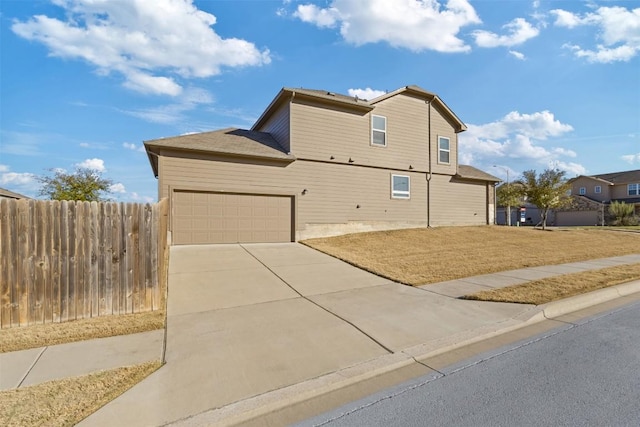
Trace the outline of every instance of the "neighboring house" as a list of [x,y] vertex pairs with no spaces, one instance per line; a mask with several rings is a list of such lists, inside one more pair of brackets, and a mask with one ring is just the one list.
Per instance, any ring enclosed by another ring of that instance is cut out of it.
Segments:
[[[541,210],[536,206],[526,202],[520,205],[511,207],[511,224],[514,226],[522,225],[527,226],[533,226],[540,225],[542,222]],[[507,225],[506,216],[506,207],[498,206],[496,214],[496,224],[501,225]],[[554,224],[555,220],[555,216],[553,211],[548,211],[547,224]],[[524,221],[522,221],[522,212],[524,212]],[[520,210],[524,207],[524,211]]]
[[494,186],[500,179],[472,167],[458,164],[458,133],[466,130],[466,126],[439,97],[416,86],[407,86],[369,101],[325,91],[287,88],[281,90],[249,131],[233,128],[148,141],[144,143],[154,173],[158,180],[159,197],[170,197],[170,227],[172,244],[294,241],[298,239],[360,231],[426,226],[494,224]]
[[619,201],[635,205],[636,215],[640,215],[640,170],[631,170],[633,171],[618,172],[587,176],[582,175],[570,180],[573,202],[571,207],[556,211],[556,225],[564,226],[571,225],[601,225],[609,204],[613,201]]
[[0,188],[0,199],[4,198],[11,199],[29,199],[29,197],[23,195],[3,188]]

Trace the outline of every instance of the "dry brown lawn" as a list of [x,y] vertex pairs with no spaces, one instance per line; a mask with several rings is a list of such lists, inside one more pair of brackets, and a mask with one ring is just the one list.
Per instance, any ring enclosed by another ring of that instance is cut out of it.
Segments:
[[49,382],[19,389],[0,392],[0,426],[70,426],[74,425],[145,378],[160,367],[160,362],[156,361],[143,364],[95,373],[84,376]]
[[165,310],[158,311],[124,315],[105,316],[60,323],[40,324],[4,329],[0,330],[0,353],[85,340],[150,331],[164,328]]
[[631,281],[640,279],[640,263],[621,266],[611,267],[585,272],[568,274],[530,282],[520,285],[516,285],[498,289],[482,291],[462,298],[484,301],[507,302],[538,305],[565,298],[589,292],[595,290]]
[[410,229],[352,234],[328,238],[310,239],[302,243],[346,261],[371,272],[398,282],[413,285],[421,285],[477,275],[521,268],[564,263],[636,253],[640,253],[640,233],[589,229],[585,230],[576,229],[544,231],[527,227],[507,227],[484,226],[480,227],[449,227]]

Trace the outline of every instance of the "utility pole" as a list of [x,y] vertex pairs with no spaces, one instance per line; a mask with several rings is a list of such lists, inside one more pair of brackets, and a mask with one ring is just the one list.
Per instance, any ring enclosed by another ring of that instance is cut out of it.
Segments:
[[[506,167],[495,165],[493,165],[493,167],[498,168],[500,168],[506,171],[506,178],[507,194],[511,195],[510,194],[510,188],[509,173],[509,169]],[[507,205],[506,220],[508,226],[511,226],[511,214],[510,197],[507,201]]]

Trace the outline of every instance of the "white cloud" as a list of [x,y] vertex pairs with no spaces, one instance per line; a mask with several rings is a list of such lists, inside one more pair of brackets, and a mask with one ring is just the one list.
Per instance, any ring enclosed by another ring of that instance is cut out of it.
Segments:
[[376,90],[368,87],[365,89],[348,89],[348,94],[353,97],[357,96],[358,98],[366,100],[370,100],[376,98],[385,94],[386,92],[382,90]]
[[152,197],[148,196],[142,196],[135,192],[131,192],[133,193],[130,193],[130,197],[132,200],[141,202],[150,203],[154,202],[156,200]]
[[176,102],[146,109],[130,110],[120,110],[124,113],[151,122],[169,124],[178,122],[184,119],[184,113],[192,110],[201,105],[205,105],[213,103],[214,99],[210,93],[203,89],[191,87],[186,89],[178,98]]
[[90,148],[90,144],[83,142],[84,143],[80,143],[79,146],[85,148]]
[[486,138],[493,139],[505,138],[510,135],[517,134],[536,139],[544,140],[552,136],[558,136],[573,130],[572,125],[564,124],[557,120],[551,112],[545,110],[529,114],[522,114],[516,111],[508,113],[500,120],[479,126],[473,125],[469,125],[469,130],[465,134],[479,134]]
[[35,174],[29,173],[11,172],[9,166],[0,164],[0,186],[12,191],[27,195],[35,195],[40,185]]
[[488,48],[502,46],[513,46],[521,44],[539,34],[539,30],[533,26],[523,18],[515,18],[514,20],[504,25],[503,28],[507,31],[508,35],[500,35],[484,30],[477,30],[472,33],[476,43],[480,47],[486,47]]
[[104,165],[104,160],[97,158],[93,158],[91,159],[87,159],[79,163],[75,164],[76,167],[85,168],[93,170],[100,172],[102,172],[106,171],[106,169]]
[[139,152],[146,152],[146,151],[143,145],[139,146],[135,145],[137,144],[129,143],[125,142],[124,144],[123,142],[123,147],[128,149],[131,150]]
[[3,172],[0,176],[0,184],[5,185],[16,185],[21,186],[33,183],[36,181],[36,177],[34,174],[30,173]]
[[332,7],[324,9],[322,9],[312,4],[305,5],[299,5],[296,11],[293,15],[304,22],[312,23],[321,28],[326,27],[334,27],[340,18],[340,14],[338,9]]
[[553,161],[562,169],[572,173],[578,170],[585,170],[582,166],[576,163],[561,161],[564,157],[574,158],[578,155],[574,151],[560,147],[546,148],[539,143],[553,137],[557,137],[572,131],[573,127],[558,121],[550,111],[543,111],[530,114],[522,114],[518,112],[510,112],[499,120],[490,123],[479,125],[468,124],[468,131],[459,135],[460,149],[460,159],[462,163],[473,164],[473,163],[492,164],[501,159],[519,163],[528,163],[532,162],[543,165]]
[[622,159],[627,162],[631,164],[637,163],[640,164],[640,152],[636,154],[625,155],[621,156]]
[[601,7],[592,12],[580,15],[560,9],[550,11],[556,18],[554,25],[571,29],[580,26],[597,26],[599,42],[592,48],[585,48],[577,44],[567,43],[563,46],[572,51],[576,57],[584,58],[593,63],[609,63],[621,61],[628,61],[640,53],[640,7],[632,10],[617,6],[613,7]]
[[509,53],[517,59],[521,60],[525,60],[526,58],[524,54],[518,51],[510,50],[509,49]]
[[116,184],[112,184],[109,188],[110,191],[116,193],[126,193],[126,191],[125,186],[121,183],[114,183]]
[[458,35],[462,27],[482,23],[475,10],[467,0],[448,0],[444,5],[435,0],[332,0],[327,8],[320,8],[312,4],[299,5],[294,15],[303,21],[311,23],[321,28],[339,26],[340,33],[346,42],[358,46],[370,43],[386,42],[395,47],[405,48],[414,51],[432,50],[442,52],[466,52],[471,49]]
[[26,39],[39,42],[47,46],[51,56],[84,60],[95,66],[99,74],[120,73],[124,78],[124,86],[138,92],[176,96],[182,92],[181,79],[210,77],[219,74],[226,67],[259,66],[270,62],[269,50],[260,50],[253,43],[237,38],[222,38],[212,28],[216,21],[216,17],[197,8],[191,0],[115,1],[75,0],[55,0],[55,4],[65,9],[66,19],[62,20],[42,15],[36,15],[25,21],[15,20],[11,27],[15,34]]

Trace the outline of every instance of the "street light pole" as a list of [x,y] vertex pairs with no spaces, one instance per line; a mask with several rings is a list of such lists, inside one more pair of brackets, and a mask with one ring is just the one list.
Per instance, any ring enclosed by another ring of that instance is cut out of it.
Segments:
[[506,180],[507,192],[509,196],[507,202],[507,210],[506,221],[508,226],[511,226],[511,216],[510,195],[510,188],[509,173],[509,169],[506,167],[495,165],[492,167],[504,169],[506,173],[507,182]]

